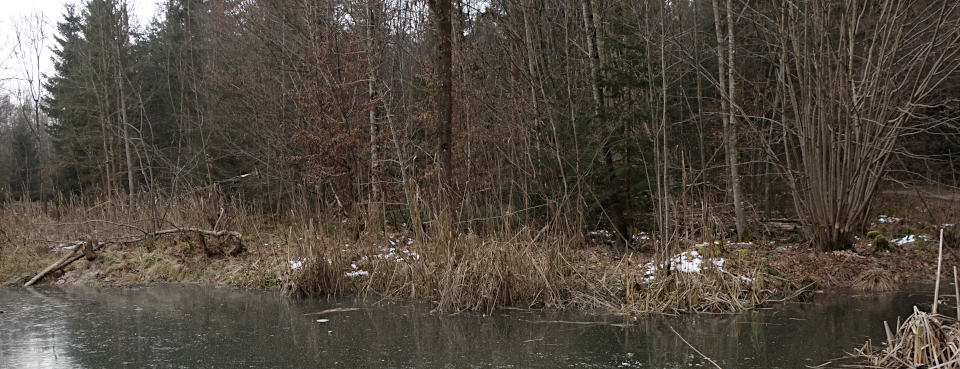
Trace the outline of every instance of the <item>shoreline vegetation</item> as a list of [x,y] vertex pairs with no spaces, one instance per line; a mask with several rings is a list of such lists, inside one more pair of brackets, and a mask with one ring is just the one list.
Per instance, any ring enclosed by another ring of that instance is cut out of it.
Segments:
[[[0,213],[0,281],[19,286],[67,256],[82,259],[84,244],[99,245],[93,255],[41,278],[40,283],[116,286],[160,282],[187,282],[280,290],[292,296],[354,295],[376,301],[385,299],[429,302],[445,314],[468,310],[488,312],[504,308],[575,309],[624,315],[740,312],[775,302],[803,299],[819,289],[839,287],[881,292],[896,289],[898,284],[928,280],[937,252],[932,230],[940,226],[912,220],[927,212],[908,201],[889,200],[889,215],[880,215],[852,249],[828,253],[812,252],[796,231],[774,232],[748,242],[687,242],[670,258],[670,268],[656,267],[649,234],[639,233],[625,253],[603,230],[588,232],[579,246],[545,230],[522,229],[513,234],[479,236],[468,233],[450,237],[451,232],[421,233],[392,231],[357,233],[350,219],[313,217],[295,212],[283,220],[255,214],[240,203],[220,200],[212,209],[210,199],[200,195],[137,205],[132,213],[124,202],[65,202],[45,212],[37,202],[5,202]],[[957,265],[956,251],[949,245],[943,257],[944,265]],[[240,236],[218,237],[213,231]],[[952,226],[947,223],[946,234],[953,234]]]
[[[913,306],[913,313],[901,321],[901,317],[897,317],[896,323],[891,330],[890,322],[883,321],[886,339],[877,346],[870,339],[861,347],[856,349],[845,357],[835,361],[853,363],[842,367],[881,368],[954,368],[960,366],[960,283],[956,266],[952,267],[953,294],[949,299],[953,300],[955,308],[955,317],[950,316],[951,312],[944,314],[938,314],[938,306],[946,304],[948,294],[941,295],[941,280],[945,271],[943,267],[944,253],[944,229],[940,230],[939,237],[934,290],[930,311],[923,311],[917,306]],[[828,362],[818,367],[823,367],[835,362]]]

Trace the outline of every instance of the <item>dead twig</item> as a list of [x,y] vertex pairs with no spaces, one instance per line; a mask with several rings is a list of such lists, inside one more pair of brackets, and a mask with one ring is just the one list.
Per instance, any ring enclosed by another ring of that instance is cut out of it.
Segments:
[[722,369],[717,363],[710,358],[704,354],[691,344],[670,325],[668,325],[671,331],[675,334],[689,347],[695,352],[701,356],[710,363],[718,369]]

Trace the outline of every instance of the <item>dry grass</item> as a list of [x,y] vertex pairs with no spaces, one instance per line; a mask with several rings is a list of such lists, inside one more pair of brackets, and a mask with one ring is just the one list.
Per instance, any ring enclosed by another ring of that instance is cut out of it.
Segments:
[[865,291],[879,292],[892,291],[895,289],[896,285],[890,272],[874,268],[863,272],[855,278],[851,286],[855,289]]
[[438,276],[438,309],[442,311],[475,310],[491,311],[499,307],[508,306],[532,307],[537,306],[554,306],[558,303],[557,294],[552,282],[557,281],[559,276],[551,265],[549,255],[538,249],[538,245],[526,243],[492,242],[486,244],[474,240],[462,253],[453,253],[446,257],[440,269],[442,273]]
[[[470,236],[459,237],[445,244],[410,245],[395,253],[391,252],[383,240],[362,240],[352,243],[341,242],[315,235],[302,245],[301,254],[306,255],[304,266],[292,271],[284,286],[286,293],[303,296],[353,293],[380,298],[391,297],[433,301],[441,312],[456,312],[466,310],[489,311],[506,306],[537,307],[556,306],[557,298],[553,283],[558,277],[542,244],[512,241],[481,240]],[[349,277],[345,274],[359,271],[367,272],[361,275]]]
[[[467,310],[489,312],[502,307],[538,308],[574,308],[632,315],[648,313],[731,313],[749,309],[768,301],[778,291],[793,289],[796,285],[757,270],[754,280],[748,281],[736,275],[716,269],[707,268],[701,273],[676,272],[647,281],[642,266],[648,260],[633,254],[616,256],[603,260],[616,262],[607,264],[589,256],[588,250],[560,247],[558,240],[546,236],[532,237],[519,234],[508,238],[464,236],[443,240],[412,241],[409,245],[400,241],[393,252],[385,239],[369,236],[356,240],[329,237],[309,230],[301,230],[303,237],[290,260],[305,259],[304,266],[291,271],[284,285],[285,292],[299,296],[311,296],[337,294],[357,294],[375,299],[395,298],[433,302],[439,311],[450,313]],[[403,261],[385,254],[393,253],[406,257]],[[364,271],[363,275],[349,277],[346,273]],[[418,255],[416,259],[409,257],[406,252]]]

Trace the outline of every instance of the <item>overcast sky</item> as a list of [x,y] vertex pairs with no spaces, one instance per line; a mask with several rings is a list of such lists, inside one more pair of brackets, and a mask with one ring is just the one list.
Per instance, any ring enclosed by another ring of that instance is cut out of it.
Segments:
[[[54,36],[56,32],[56,23],[62,19],[67,4],[76,4],[79,10],[85,0],[0,0],[0,94],[8,93],[16,96],[16,91],[25,89],[27,85],[23,80],[25,76],[23,71],[24,67],[14,52],[16,41],[16,35],[17,25],[22,23],[33,14],[40,14],[44,20],[44,24],[46,36],[40,60],[43,73],[52,74],[51,49],[54,45]],[[127,0],[128,6],[130,10],[132,26],[142,29],[152,19],[158,8],[158,3],[162,0]]]

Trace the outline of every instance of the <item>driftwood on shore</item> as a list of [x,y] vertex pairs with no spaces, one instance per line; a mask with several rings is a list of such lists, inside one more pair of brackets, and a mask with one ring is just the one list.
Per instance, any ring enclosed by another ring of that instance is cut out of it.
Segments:
[[191,233],[200,235],[199,241],[203,243],[209,257],[210,253],[202,236],[207,236],[232,239],[235,244],[233,248],[226,253],[232,256],[238,254],[243,251],[242,236],[239,232],[221,230],[221,231],[208,230],[192,227],[182,227],[151,232],[147,232],[142,236],[119,240],[99,242],[92,239],[84,241],[76,241],[60,245],[56,248],[64,249],[72,246],[72,251],[67,255],[45,268],[24,284],[24,287],[31,286],[49,274],[66,267],[78,260],[85,257],[89,260],[93,260],[96,256],[95,252],[107,245],[112,244],[124,244],[136,242],[151,238],[169,234],[182,233]]

